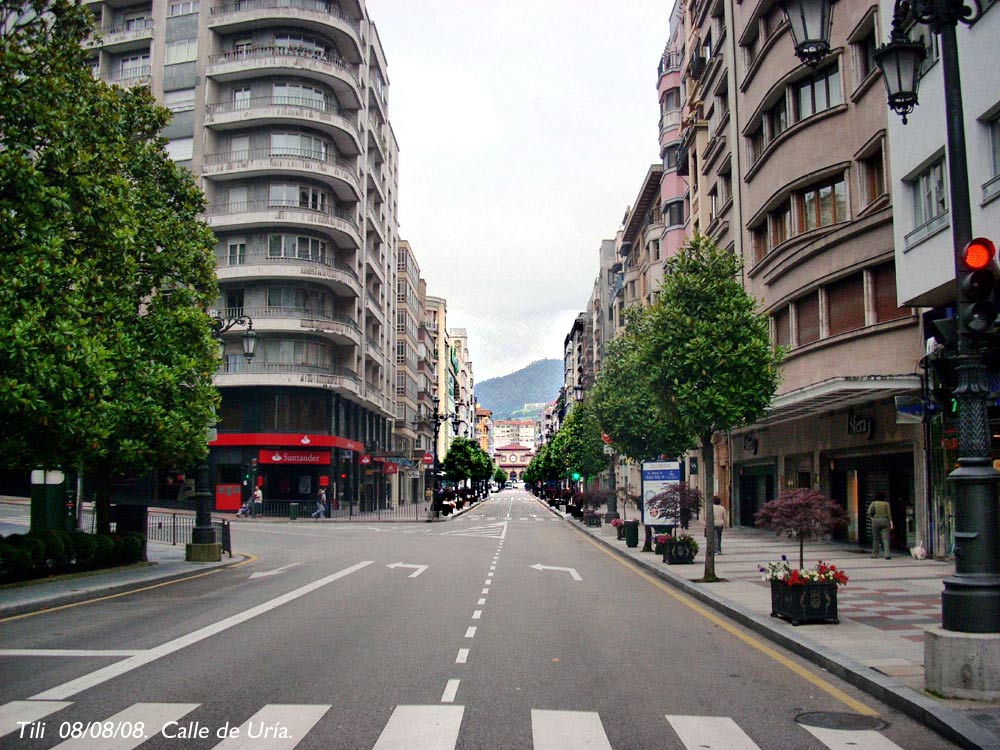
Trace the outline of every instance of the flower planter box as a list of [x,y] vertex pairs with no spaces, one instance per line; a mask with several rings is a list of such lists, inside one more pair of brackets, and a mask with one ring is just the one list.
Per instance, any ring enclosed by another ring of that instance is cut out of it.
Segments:
[[806,623],[824,622],[839,623],[837,607],[837,584],[833,582],[817,582],[791,586],[779,581],[771,581],[772,617],[780,617],[789,621],[794,626]]
[[584,519],[585,526],[590,527],[601,527],[602,523],[602,519],[600,515],[596,514],[586,515],[585,514]]
[[679,542],[673,542],[661,546],[665,547],[662,560],[668,564],[690,564],[694,562],[695,553],[687,543]]

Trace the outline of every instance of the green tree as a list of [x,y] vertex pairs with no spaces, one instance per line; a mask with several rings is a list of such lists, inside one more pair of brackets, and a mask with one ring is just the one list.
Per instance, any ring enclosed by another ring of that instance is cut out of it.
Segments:
[[92,78],[82,44],[91,30],[89,11],[68,0],[35,0],[27,5],[5,6],[0,22],[0,159],[0,279],[0,462],[10,467],[61,466],[93,473],[102,483],[98,496],[98,530],[107,529],[110,485],[117,477],[144,472],[167,461],[183,466],[206,455],[205,429],[212,424],[217,394],[211,383],[218,356],[205,309],[216,297],[213,235],[198,217],[205,202],[191,175],[171,162],[157,133],[168,123],[169,111],[156,106],[148,89],[111,87]]
[[[508,475],[506,471],[499,467],[497,467],[494,473],[493,477],[493,481],[497,484],[502,486],[508,480]],[[528,469],[526,467],[526,475]],[[531,464],[529,464],[529,469]]]
[[[663,283],[656,303],[649,309],[649,326],[642,344],[642,358],[667,418],[699,441],[707,488],[714,487],[713,432],[729,430],[761,417],[777,389],[782,351],[771,345],[767,316],[760,312],[756,302],[744,289],[741,282],[742,262],[732,252],[718,247],[709,238],[697,235],[689,239],[678,254],[667,260]],[[709,533],[706,546],[705,581],[716,580],[714,539]],[[712,502],[706,503],[706,524],[713,524]]]
[[461,437],[455,437],[450,446],[443,463],[446,479],[457,483],[471,478],[476,470],[478,444],[474,441]]
[[572,473],[578,473],[585,479],[590,479],[607,467],[608,461],[603,451],[604,443],[601,437],[601,427],[590,399],[586,398],[574,406],[560,428],[555,441],[564,452],[566,469]]

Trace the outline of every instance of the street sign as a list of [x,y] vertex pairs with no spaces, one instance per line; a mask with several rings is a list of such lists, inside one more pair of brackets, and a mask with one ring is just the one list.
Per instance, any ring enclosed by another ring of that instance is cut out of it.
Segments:
[[434,461],[433,454],[429,453],[425,453],[421,460],[423,464],[428,465],[433,464]]

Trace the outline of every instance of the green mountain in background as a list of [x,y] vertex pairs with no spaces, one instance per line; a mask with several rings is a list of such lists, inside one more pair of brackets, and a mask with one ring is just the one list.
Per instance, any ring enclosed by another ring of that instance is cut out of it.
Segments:
[[525,414],[525,404],[546,403],[554,401],[563,382],[563,361],[556,359],[536,360],[522,369],[504,376],[486,380],[476,385],[475,392],[480,406],[493,411],[493,419],[533,418],[535,413]]

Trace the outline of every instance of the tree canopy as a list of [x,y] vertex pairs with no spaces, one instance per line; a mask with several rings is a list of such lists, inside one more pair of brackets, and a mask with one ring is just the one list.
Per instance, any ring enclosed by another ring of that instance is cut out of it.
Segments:
[[70,0],[36,0],[26,5],[6,6],[0,32],[0,239],[5,247],[0,259],[0,461],[8,467],[60,466],[94,472],[109,482],[116,476],[144,472],[166,461],[183,466],[206,455],[205,429],[212,424],[217,395],[212,382],[219,355],[205,310],[218,295],[214,273],[214,236],[199,218],[205,202],[191,175],[168,158],[158,134],[168,121],[170,112],[156,105],[148,89],[112,87],[92,78],[82,43],[92,30],[89,11]]
[[566,470],[571,473],[579,473],[585,480],[592,477],[608,467],[608,458],[604,453],[604,443],[601,437],[601,427],[591,401],[588,397],[574,406],[560,428],[555,440],[563,454]]

